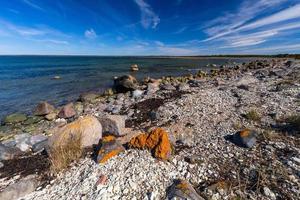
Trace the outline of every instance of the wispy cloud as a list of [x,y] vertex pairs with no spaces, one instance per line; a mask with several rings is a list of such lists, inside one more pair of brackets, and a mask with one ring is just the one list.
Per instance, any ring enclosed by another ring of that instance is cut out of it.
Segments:
[[245,0],[238,9],[239,10],[235,13],[229,13],[221,17],[219,17],[210,21],[205,24],[204,29],[204,30],[210,37],[205,40],[206,41],[210,41],[223,36],[237,32],[243,29],[242,27],[246,24],[251,20],[260,15],[267,10],[270,10],[275,7],[282,4],[288,0],[260,0],[254,4],[252,0]]
[[41,11],[46,11],[44,9],[35,3],[31,0],[23,0],[24,3],[33,8]]
[[155,13],[150,5],[143,0],[134,0],[139,7],[139,8],[141,12],[141,23],[144,28],[149,29],[147,28],[151,28],[155,29],[160,22],[160,20],[159,16]]
[[91,28],[91,29],[85,31],[84,33],[85,37],[89,39],[93,39],[97,38],[97,33],[94,31],[95,30]]
[[30,39],[37,42],[39,42],[48,43],[60,45],[68,45],[69,43],[69,42],[61,40],[49,39]]
[[174,34],[180,34],[184,32],[187,28],[188,27],[183,27],[179,29],[176,31],[172,33]]

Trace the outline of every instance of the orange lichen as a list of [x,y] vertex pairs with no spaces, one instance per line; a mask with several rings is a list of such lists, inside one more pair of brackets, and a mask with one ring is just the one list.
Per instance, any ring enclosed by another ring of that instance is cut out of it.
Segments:
[[189,191],[189,185],[186,181],[180,180],[180,181],[176,186],[176,188],[181,190],[181,191],[185,193]]
[[241,131],[240,132],[240,136],[243,137],[248,137],[250,133],[250,130],[249,129],[245,129]]
[[103,156],[101,160],[99,160],[99,163],[104,163],[111,158],[119,154],[122,150],[123,149],[117,149],[113,150],[107,153]]
[[116,140],[115,136],[109,135],[107,136],[106,136],[102,138],[102,142],[106,143],[109,142]]
[[168,136],[167,132],[160,128],[158,128],[147,134],[142,134],[130,140],[129,145],[129,147],[134,148],[144,149],[146,148],[152,150],[155,157],[164,160],[168,159],[171,154],[171,145]]

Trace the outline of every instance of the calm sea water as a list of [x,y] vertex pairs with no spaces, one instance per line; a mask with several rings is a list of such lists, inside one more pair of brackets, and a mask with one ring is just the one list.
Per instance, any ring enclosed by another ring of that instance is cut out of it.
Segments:
[[[94,57],[72,56],[0,56],[0,118],[7,114],[15,112],[30,112],[38,102],[46,100],[56,105],[60,105],[69,101],[76,100],[81,93],[90,91],[101,92],[105,88],[109,87],[113,82],[112,77],[130,73],[130,66],[137,63],[140,67],[140,71],[134,74],[137,78],[141,79],[147,76],[154,77],[159,77],[167,75],[177,75],[188,74],[191,70],[202,69],[207,69],[205,66],[210,63],[221,64],[229,62],[244,62],[248,59],[236,59],[232,58],[228,59],[210,59],[206,58],[200,59],[159,58],[143,57]],[[60,80],[53,80],[53,76],[61,76]]]

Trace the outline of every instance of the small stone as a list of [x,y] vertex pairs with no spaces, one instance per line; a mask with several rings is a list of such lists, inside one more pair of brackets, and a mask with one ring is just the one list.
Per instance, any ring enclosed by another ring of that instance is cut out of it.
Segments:
[[4,123],[7,124],[14,124],[18,123],[23,122],[27,119],[27,116],[23,114],[17,113],[9,115],[4,118]]
[[76,112],[78,115],[83,113],[84,109],[83,104],[81,102],[77,102],[74,104],[74,108]]
[[168,83],[166,84],[164,84],[160,87],[164,90],[176,90],[176,88],[172,85]]
[[189,84],[182,83],[178,85],[178,90],[181,91],[188,91],[190,89]]
[[228,140],[241,147],[247,148],[251,148],[256,144],[257,138],[256,140],[257,133],[255,131],[247,129],[245,129],[243,130],[238,132],[232,136],[228,136],[226,137]]
[[47,114],[45,117],[45,119],[49,120],[47,121],[52,121],[56,119],[57,115],[56,113],[49,113],[51,114]]
[[99,96],[98,94],[92,93],[83,93],[85,94],[81,94],[79,98],[81,102],[88,103],[95,103],[97,99]]
[[118,94],[119,93],[126,93],[128,91],[132,91],[136,90],[138,86],[138,82],[137,81],[133,76],[129,75],[125,75],[115,79],[114,82],[114,87]]
[[184,180],[175,180],[173,184],[173,185],[170,186],[167,191],[167,195],[169,199],[181,199],[198,200],[204,200],[204,198],[199,195],[195,190],[191,184]]
[[72,103],[68,103],[70,104],[65,105],[60,111],[58,114],[59,117],[62,118],[70,118],[76,115],[76,112],[74,108],[74,104]]
[[125,116],[119,115],[108,115],[103,117],[99,120],[101,124],[103,129],[103,133],[106,134],[112,134],[117,136],[121,136],[125,134],[126,133],[122,132],[122,129],[125,128]]
[[276,196],[268,187],[264,187],[263,190],[265,195],[271,199],[274,200],[276,200]]
[[143,95],[144,91],[140,90],[134,90],[132,93],[132,97],[135,98],[139,98]]
[[107,181],[107,176],[103,175],[100,175],[100,176],[96,184],[97,186],[100,185],[106,185]]
[[50,113],[54,112],[55,109],[54,106],[53,106],[47,102],[40,102],[35,109],[34,114],[40,116],[46,115]]
[[131,69],[130,67],[131,71],[138,71],[139,69],[138,65],[136,64],[131,65]]

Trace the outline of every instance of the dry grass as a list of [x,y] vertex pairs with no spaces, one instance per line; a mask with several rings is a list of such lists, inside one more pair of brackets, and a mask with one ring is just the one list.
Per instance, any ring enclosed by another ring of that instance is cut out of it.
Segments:
[[57,147],[56,148],[51,150],[50,156],[51,164],[51,171],[56,174],[60,172],[62,170],[68,167],[73,161],[77,160],[82,156],[83,152],[82,148],[81,147],[81,138],[79,137],[75,138],[72,138],[67,144],[63,146]]
[[252,121],[259,122],[261,119],[261,115],[254,109],[251,110],[245,114],[245,118]]

